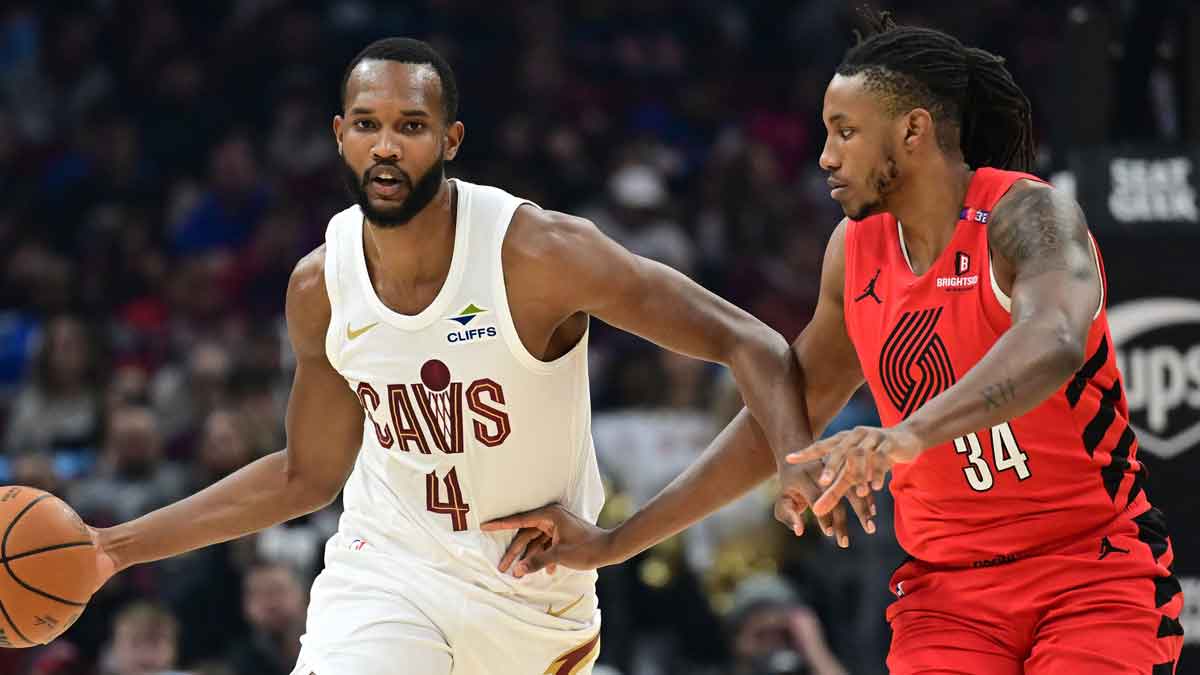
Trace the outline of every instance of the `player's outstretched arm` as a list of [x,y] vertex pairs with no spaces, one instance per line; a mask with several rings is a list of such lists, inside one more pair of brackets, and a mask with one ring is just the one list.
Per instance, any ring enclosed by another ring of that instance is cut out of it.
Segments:
[[816,513],[831,507],[848,487],[870,482],[877,487],[893,462],[910,462],[925,449],[1020,416],[1045,401],[1083,364],[1088,333],[1101,297],[1101,284],[1083,214],[1073,199],[1044,184],[1021,180],[996,204],[989,227],[989,244],[998,279],[1012,278],[1011,326],[963,378],[927,403],[902,423],[890,429],[859,428],[834,436],[790,457],[788,461],[809,462],[828,455],[821,483],[830,487],[813,508]]
[[323,278],[324,252],[321,247],[298,262],[288,285],[286,309],[288,328],[297,363],[286,419],[288,448],[259,459],[193,496],[124,524],[93,531],[100,550],[101,581],[131,565],[165,558],[248,534],[316,510],[330,503],[337,495],[350,472],[359,449],[363,426],[363,411],[342,377],[329,364],[325,354],[325,335],[330,319],[330,306]]
[[[483,524],[485,530],[521,529],[499,564],[503,571],[512,567],[517,577],[557,563],[580,570],[619,563],[675,534],[742,495],[773,473],[777,463],[763,431],[747,410],[743,409],[696,461],[624,523],[612,530],[601,530],[555,504]],[[819,435],[864,380],[855,353],[846,331],[842,304],[844,272],[844,221],[834,232],[827,247],[822,271],[820,299],[814,317],[790,348],[800,368],[809,428]],[[775,508],[775,516],[798,535],[803,532],[803,512],[820,494],[813,467],[785,465],[781,469],[781,494]],[[840,506],[819,516],[819,525],[843,547],[849,545],[845,510]],[[865,530],[873,533],[873,505],[869,498],[849,494],[849,500]]]
[[564,214],[525,207],[517,210],[504,244],[505,275],[511,285],[541,289],[540,303],[553,308],[554,316],[564,319],[580,312],[593,315],[616,327],[649,340],[672,351],[730,367],[748,408],[761,425],[779,463],[788,451],[806,447],[812,440],[803,408],[800,371],[785,339],[753,316],[707,290],[672,268],[633,254],[600,232],[590,221]]

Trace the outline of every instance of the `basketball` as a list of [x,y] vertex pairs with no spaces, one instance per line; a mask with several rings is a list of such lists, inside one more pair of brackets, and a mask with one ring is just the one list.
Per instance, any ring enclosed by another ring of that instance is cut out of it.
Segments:
[[48,643],[66,631],[82,613],[96,583],[95,549],[85,524],[69,506],[55,496],[35,488],[20,486],[0,486],[0,525],[4,534],[0,540],[0,560],[4,568],[0,573],[0,647],[23,648]]

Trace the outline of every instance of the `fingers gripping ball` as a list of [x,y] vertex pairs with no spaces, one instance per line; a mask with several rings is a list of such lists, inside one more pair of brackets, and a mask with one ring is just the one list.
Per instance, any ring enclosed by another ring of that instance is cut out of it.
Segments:
[[97,581],[96,551],[87,528],[77,514],[60,499],[44,491],[22,486],[0,486],[0,643],[0,647],[21,648],[48,643],[66,631],[81,615]]

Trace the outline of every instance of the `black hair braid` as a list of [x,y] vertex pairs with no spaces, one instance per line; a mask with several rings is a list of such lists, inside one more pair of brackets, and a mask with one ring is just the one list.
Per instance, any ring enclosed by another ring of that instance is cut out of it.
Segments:
[[926,108],[935,118],[939,146],[952,150],[955,137],[966,163],[973,168],[983,166],[1026,171],[1034,166],[1035,150],[1029,101],[1005,67],[1003,58],[981,49],[965,46],[954,37],[934,29],[896,25],[890,13],[864,10],[862,14],[864,31],[856,31],[858,43],[848,51],[837,72],[845,76],[865,74],[867,87],[881,95],[890,113],[899,114],[917,107]]

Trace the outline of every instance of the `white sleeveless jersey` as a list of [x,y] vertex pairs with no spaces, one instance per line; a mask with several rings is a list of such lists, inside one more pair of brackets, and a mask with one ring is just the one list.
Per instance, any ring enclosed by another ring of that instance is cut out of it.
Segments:
[[497,563],[513,533],[482,533],[481,522],[557,502],[594,523],[605,498],[592,443],[586,336],[564,356],[550,363],[537,359],[524,348],[513,325],[501,264],[501,247],[513,213],[524,201],[496,188],[456,180],[457,218],[452,263],[445,283],[431,304],[417,315],[402,315],[386,307],[373,290],[364,256],[362,211],[356,205],[332,217],[326,235],[325,275],[332,311],[326,346],[329,361],[346,380],[366,412],[361,450],[345,489],[339,536],[344,540],[460,576],[499,592],[590,588],[594,573],[538,574],[517,580],[496,570]]

